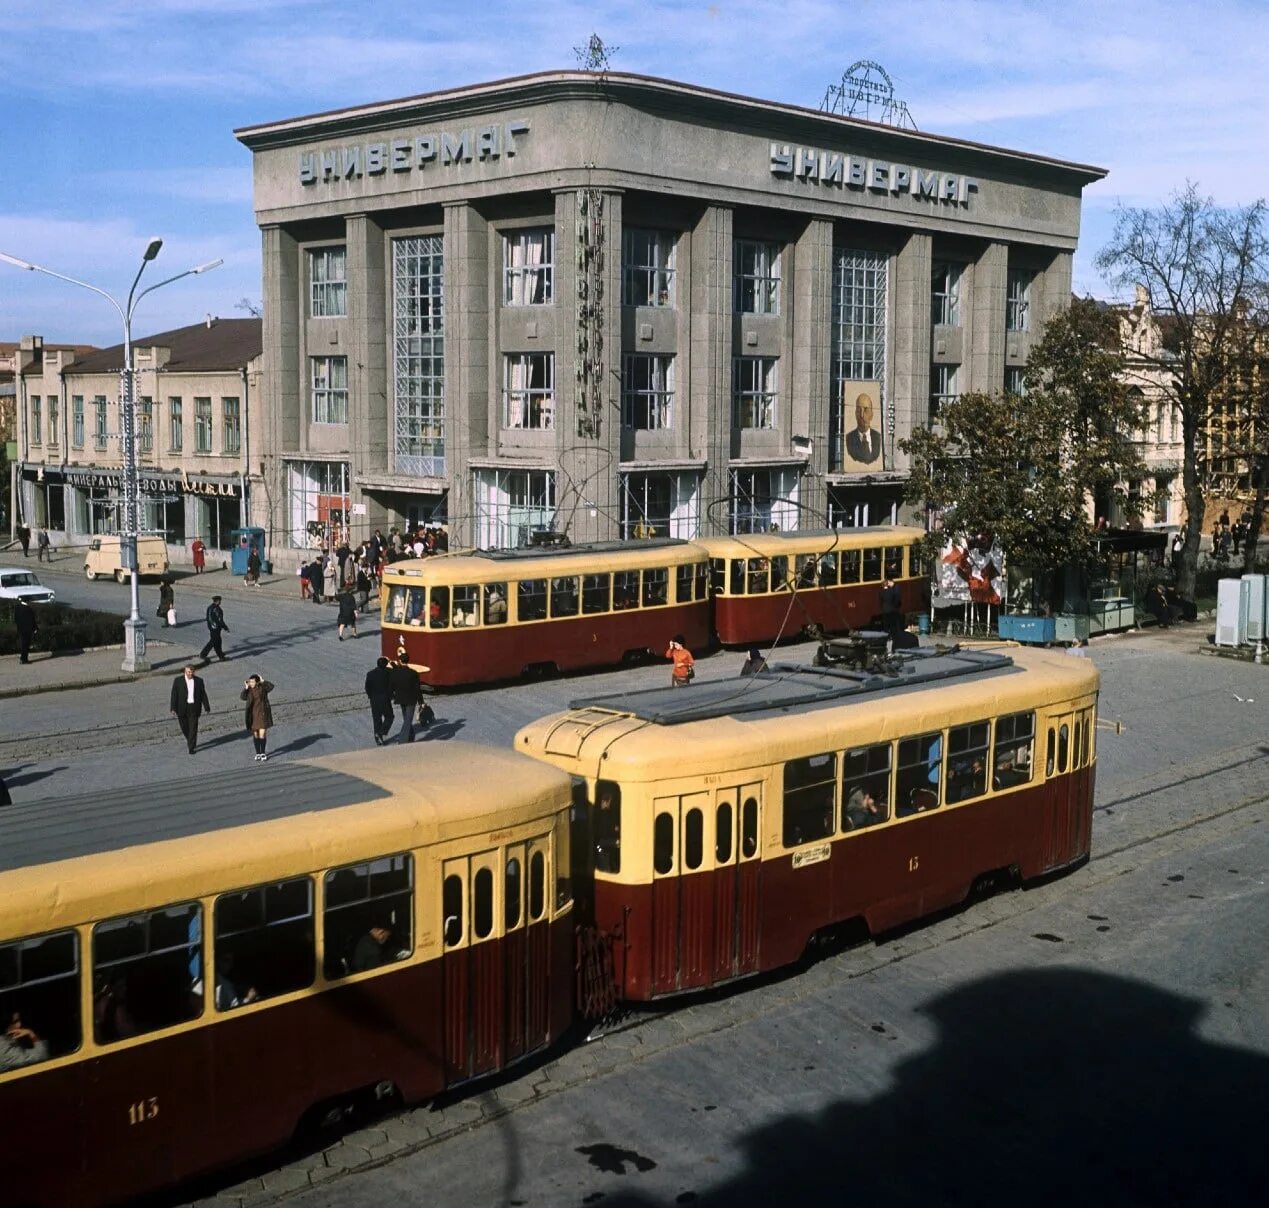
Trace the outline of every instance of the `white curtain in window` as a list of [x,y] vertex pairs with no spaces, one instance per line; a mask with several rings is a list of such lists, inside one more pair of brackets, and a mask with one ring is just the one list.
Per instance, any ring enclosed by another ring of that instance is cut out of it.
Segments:
[[529,382],[529,363],[527,357],[511,357],[508,361],[508,378],[507,428],[523,428],[527,410],[526,401],[526,394]]
[[525,270],[522,274],[522,305],[542,304],[545,300],[544,293],[544,275],[538,269],[543,262],[544,238],[539,235],[526,236],[525,249]]

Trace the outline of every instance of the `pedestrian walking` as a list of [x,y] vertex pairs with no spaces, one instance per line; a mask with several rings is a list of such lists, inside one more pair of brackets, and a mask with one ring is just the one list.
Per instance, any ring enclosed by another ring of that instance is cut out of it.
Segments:
[[323,558],[324,595],[333,602],[337,594],[337,567],[335,559],[328,553]]
[[357,629],[357,618],[356,601],[351,591],[344,590],[337,597],[339,612],[337,620],[338,628],[338,638],[342,642],[344,638],[345,627],[351,627],[351,635],[354,639],[358,636]]
[[219,661],[225,661],[226,657],[222,647],[222,634],[230,631],[225,623],[221,602],[221,596],[215,595],[205,614],[205,618],[210,638],[200,653],[203,663],[209,663],[209,653],[214,650]]
[[371,587],[370,579],[364,566],[358,565],[356,576],[356,594],[358,610],[364,615],[368,606]]
[[196,536],[191,546],[194,569],[196,574],[204,573],[206,557],[206,546],[201,537]]
[[20,663],[25,664],[29,663],[29,653],[32,642],[39,630],[38,621],[34,609],[26,598],[19,596],[14,603],[14,623],[17,631],[19,643]]
[[268,696],[275,686],[254,673],[244,683],[244,688],[239,697],[245,703],[244,725],[252,734],[256,762],[267,762],[267,733],[274,723]]
[[694,669],[694,658],[685,645],[683,635],[674,635],[664,656],[673,661],[672,676],[671,683],[673,687],[684,687],[689,685],[695,674]]
[[379,656],[375,666],[365,676],[364,689],[370,704],[375,745],[383,745],[391,729],[393,721],[392,682],[389,659]]
[[323,568],[319,557],[315,557],[309,564],[307,577],[312,600],[317,604],[322,604]]
[[196,748],[200,714],[212,712],[204,682],[195,672],[193,665],[185,665],[181,676],[176,677],[172,684],[170,698],[170,711],[177,719],[182,734],[186,740],[189,754],[194,755]]
[[258,548],[253,544],[250,548],[247,563],[247,571],[244,581],[246,585],[258,587],[262,563]]
[[747,659],[741,668],[740,675],[745,677],[767,671],[767,662],[758,647],[751,647]]
[[21,546],[24,558],[29,557],[29,550],[31,538],[31,532],[29,527],[24,524],[19,524],[17,528],[17,536]]
[[396,739],[397,743],[414,742],[415,716],[422,696],[420,680],[417,673],[406,662],[401,662],[391,668],[390,679],[392,691],[392,698],[399,708],[402,722],[402,728]]
[[38,529],[37,538],[37,560],[41,562],[46,561],[51,562],[51,545],[49,536],[46,529],[42,526]]
[[172,582],[169,578],[164,577],[160,583],[160,594],[159,605],[155,615],[163,619],[164,627],[175,627],[176,619],[174,596],[174,588]]
[[902,594],[892,578],[886,577],[880,595],[880,608],[883,628],[892,641],[903,631]]

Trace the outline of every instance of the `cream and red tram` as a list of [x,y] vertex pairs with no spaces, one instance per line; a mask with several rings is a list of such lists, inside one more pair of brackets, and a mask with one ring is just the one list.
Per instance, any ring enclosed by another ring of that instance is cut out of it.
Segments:
[[586,700],[520,730],[516,748],[585,780],[593,845],[595,923],[610,939],[620,996],[639,1001],[720,983],[794,962],[817,931],[860,918],[874,934],[965,899],[976,877],[1013,869],[1025,880],[1077,863],[1089,854],[1098,673],[1089,662],[1045,651],[913,651],[895,676],[777,665],[772,673]]

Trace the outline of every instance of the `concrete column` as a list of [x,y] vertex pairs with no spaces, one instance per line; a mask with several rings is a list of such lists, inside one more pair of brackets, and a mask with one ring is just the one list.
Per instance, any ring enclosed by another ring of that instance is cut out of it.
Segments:
[[[932,236],[913,231],[896,258],[894,294],[895,319],[889,406],[885,435],[888,467],[907,470],[909,460],[899,452],[898,442],[911,434],[913,429],[928,422],[929,403],[932,321],[931,298]],[[848,415],[845,421],[847,430],[853,421]]]
[[490,234],[487,220],[468,203],[455,203],[444,208],[446,469],[449,486],[448,509],[451,525],[451,541],[471,545],[475,538],[475,514],[470,463],[473,456],[487,456],[490,451],[490,314],[489,279]]
[[704,452],[707,463],[701,490],[700,525],[702,535],[726,534],[729,527],[730,478],[728,464],[732,449],[731,396],[733,211],[727,206],[708,206],[690,233],[690,346],[689,419],[690,445],[694,456]]
[[813,218],[793,246],[792,336],[789,372],[792,437],[808,437],[812,443],[812,455],[800,484],[799,528],[812,528],[826,524],[827,502],[826,473],[830,470],[831,347],[833,222]]
[[[388,336],[386,326],[387,243],[382,227],[367,215],[351,215],[346,221],[348,293],[349,456],[352,478],[365,473],[380,473],[390,465],[390,442],[394,427],[388,377]],[[353,538],[363,539],[390,521],[387,511],[359,487],[351,485],[351,504],[367,506],[367,515],[350,517]]]
[[970,272],[970,311],[968,325],[969,346],[959,375],[958,388],[961,393],[969,391],[997,392],[1003,389],[1005,357],[1005,328],[1008,249],[1006,244],[995,242],[989,244],[974,264]]
[[1072,278],[1072,252],[1060,251],[1054,253],[1049,265],[1033,285],[1034,313],[1031,333],[1033,342],[1041,336],[1045,326],[1052,317],[1070,306]]
[[[266,464],[266,475],[271,483],[271,505],[269,518],[257,517],[258,522],[274,530],[290,526],[289,505],[281,452],[299,448],[303,401],[300,358],[300,267],[297,241],[279,225],[262,226],[263,342],[260,401],[262,408],[260,460]],[[189,528],[187,515],[187,539],[192,540],[195,532]]]

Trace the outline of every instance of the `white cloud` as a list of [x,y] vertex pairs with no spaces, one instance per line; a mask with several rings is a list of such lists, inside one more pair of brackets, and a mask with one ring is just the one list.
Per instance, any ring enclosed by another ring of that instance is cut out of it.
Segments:
[[253,195],[251,165],[244,154],[244,162],[240,167],[210,166],[178,168],[113,170],[94,174],[91,180],[111,188],[177,200],[221,204],[250,209]]

